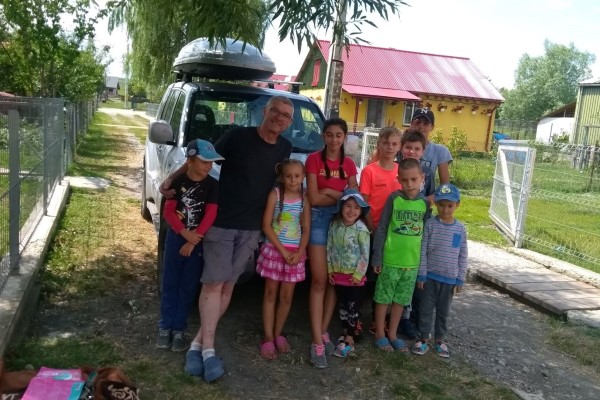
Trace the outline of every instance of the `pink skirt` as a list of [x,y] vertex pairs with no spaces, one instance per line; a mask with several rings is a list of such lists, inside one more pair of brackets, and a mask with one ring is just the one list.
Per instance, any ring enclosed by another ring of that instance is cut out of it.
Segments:
[[[279,251],[278,251],[272,243],[266,243],[261,247],[257,262],[257,272],[264,278],[266,278],[281,282],[288,282],[292,283],[304,281],[305,279],[305,265],[306,255],[302,256],[298,264],[292,265],[288,264]],[[291,251],[295,251],[297,249],[287,248]]]

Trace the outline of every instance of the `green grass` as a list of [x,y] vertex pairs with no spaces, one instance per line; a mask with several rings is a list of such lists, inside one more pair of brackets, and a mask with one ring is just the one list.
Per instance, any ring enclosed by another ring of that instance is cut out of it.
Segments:
[[600,329],[582,326],[571,326],[563,321],[554,319],[549,332],[549,341],[560,350],[570,355],[580,364],[591,368],[596,374],[600,374]]
[[[442,359],[430,353],[423,357],[418,357],[395,354],[383,354],[379,351],[375,356],[385,366],[381,368],[381,380],[391,383],[389,388],[395,399],[433,399],[437,400],[462,398],[467,399],[517,399],[516,395],[509,389],[498,385],[481,376],[468,366]],[[393,377],[402,377],[402,379],[393,379]]]
[[8,370],[23,370],[28,365],[34,363],[38,366],[51,366],[55,368],[67,369],[77,365],[95,366],[114,365],[122,361],[121,352],[110,340],[102,337],[77,336],[69,338],[51,338],[29,337],[22,341],[18,347],[10,347],[5,356]]

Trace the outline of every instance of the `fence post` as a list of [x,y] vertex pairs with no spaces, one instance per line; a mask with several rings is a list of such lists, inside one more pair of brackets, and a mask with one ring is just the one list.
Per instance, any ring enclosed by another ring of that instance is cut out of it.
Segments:
[[8,115],[8,124],[9,164],[9,240],[10,270],[13,275],[19,273],[20,249],[19,250],[20,239],[20,150],[19,114],[17,110],[9,110]]
[[522,247],[525,230],[525,217],[527,214],[527,207],[531,189],[534,166],[536,155],[536,147],[530,147],[526,156],[522,184],[520,189],[518,211],[516,221],[515,247],[520,248]]
[[46,215],[48,206],[49,189],[50,183],[49,158],[49,150],[51,145],[49,137],[49,121],[50,117],[48,111],[48,106],[44,105],[42,109],[43,122],[43,128],[42,132],[43,136],[43,146],[42,175],[43,207],[43,214],[41,215]]

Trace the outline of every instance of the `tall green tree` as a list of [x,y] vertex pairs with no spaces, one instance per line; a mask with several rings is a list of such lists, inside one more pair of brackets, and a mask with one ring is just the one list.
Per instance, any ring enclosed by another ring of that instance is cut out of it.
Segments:
[[[0,64],[2,71],[0,82],[2,88],[21,95],[45,97],[65,97],[70,100],[80,100],[93,97],[103,82],[104,71],[107,60],[107,49],[97,50],[87,43],[93,35],[96,18],[88,16],[90,0],[0,0]],[[63,29],[63,19],[67,15],[73,17],[74,27],[73,32],[68,32]],[[84,78],[79,74],[91,74]]]
[[533,120],[538,119],[548,112],[561,106],[575,101],[579,82],[592,76],[590,66],[595,62],[595,56],[591,53],[578,50],[572,42],[567,46],[550,42],[546,40],[544,44],[545,54],[538,57],[533,57],[528,54],[522,55],[515,73],[515,88],[502,91],[506,101],[499,111],[501,119],[524,120]]
[[336,27],[336,36],[342,38],[345,44],[362,41],[361,28],[364,24],[375,25],[368,19],[367,12],[375,13],[386,19],[397,12],[404,2],[399,0],[231,0],[227,1],[201,0],[113,0],[106,3],[110,13],[109,30],[124,24],[132,40],[132,48],[129,60],[134,79],[144,80],[147,84],[157,86],[169,81],[171,76],[172,63],[181,47],[195,38],[206,37],[213,42],[224,43],[225,38],[232,37],[262,48],[266,30],[273,23],[279,23],[279,40],[290,38],[300,49],[303,44],[311,44],[316,38],[316,32],[323,29],[333,29],[336,16],[340,14],[343,3],[347,8],[347,22]]

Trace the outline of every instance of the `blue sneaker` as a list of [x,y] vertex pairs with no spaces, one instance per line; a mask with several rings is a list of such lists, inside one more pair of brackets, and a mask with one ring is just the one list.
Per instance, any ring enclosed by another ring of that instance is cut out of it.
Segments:
[[202,356],[202,350],[189,350],[186,355],[186,360],[184,369],[186,373],[193,376],[197,376],[202,377],[204,374],[204,364]]
[[222,360],[215,356],[211,356],[204,361],[204,378],[205,382],[209,383],[216,380],[224,375],[224,371],[223,364]]

